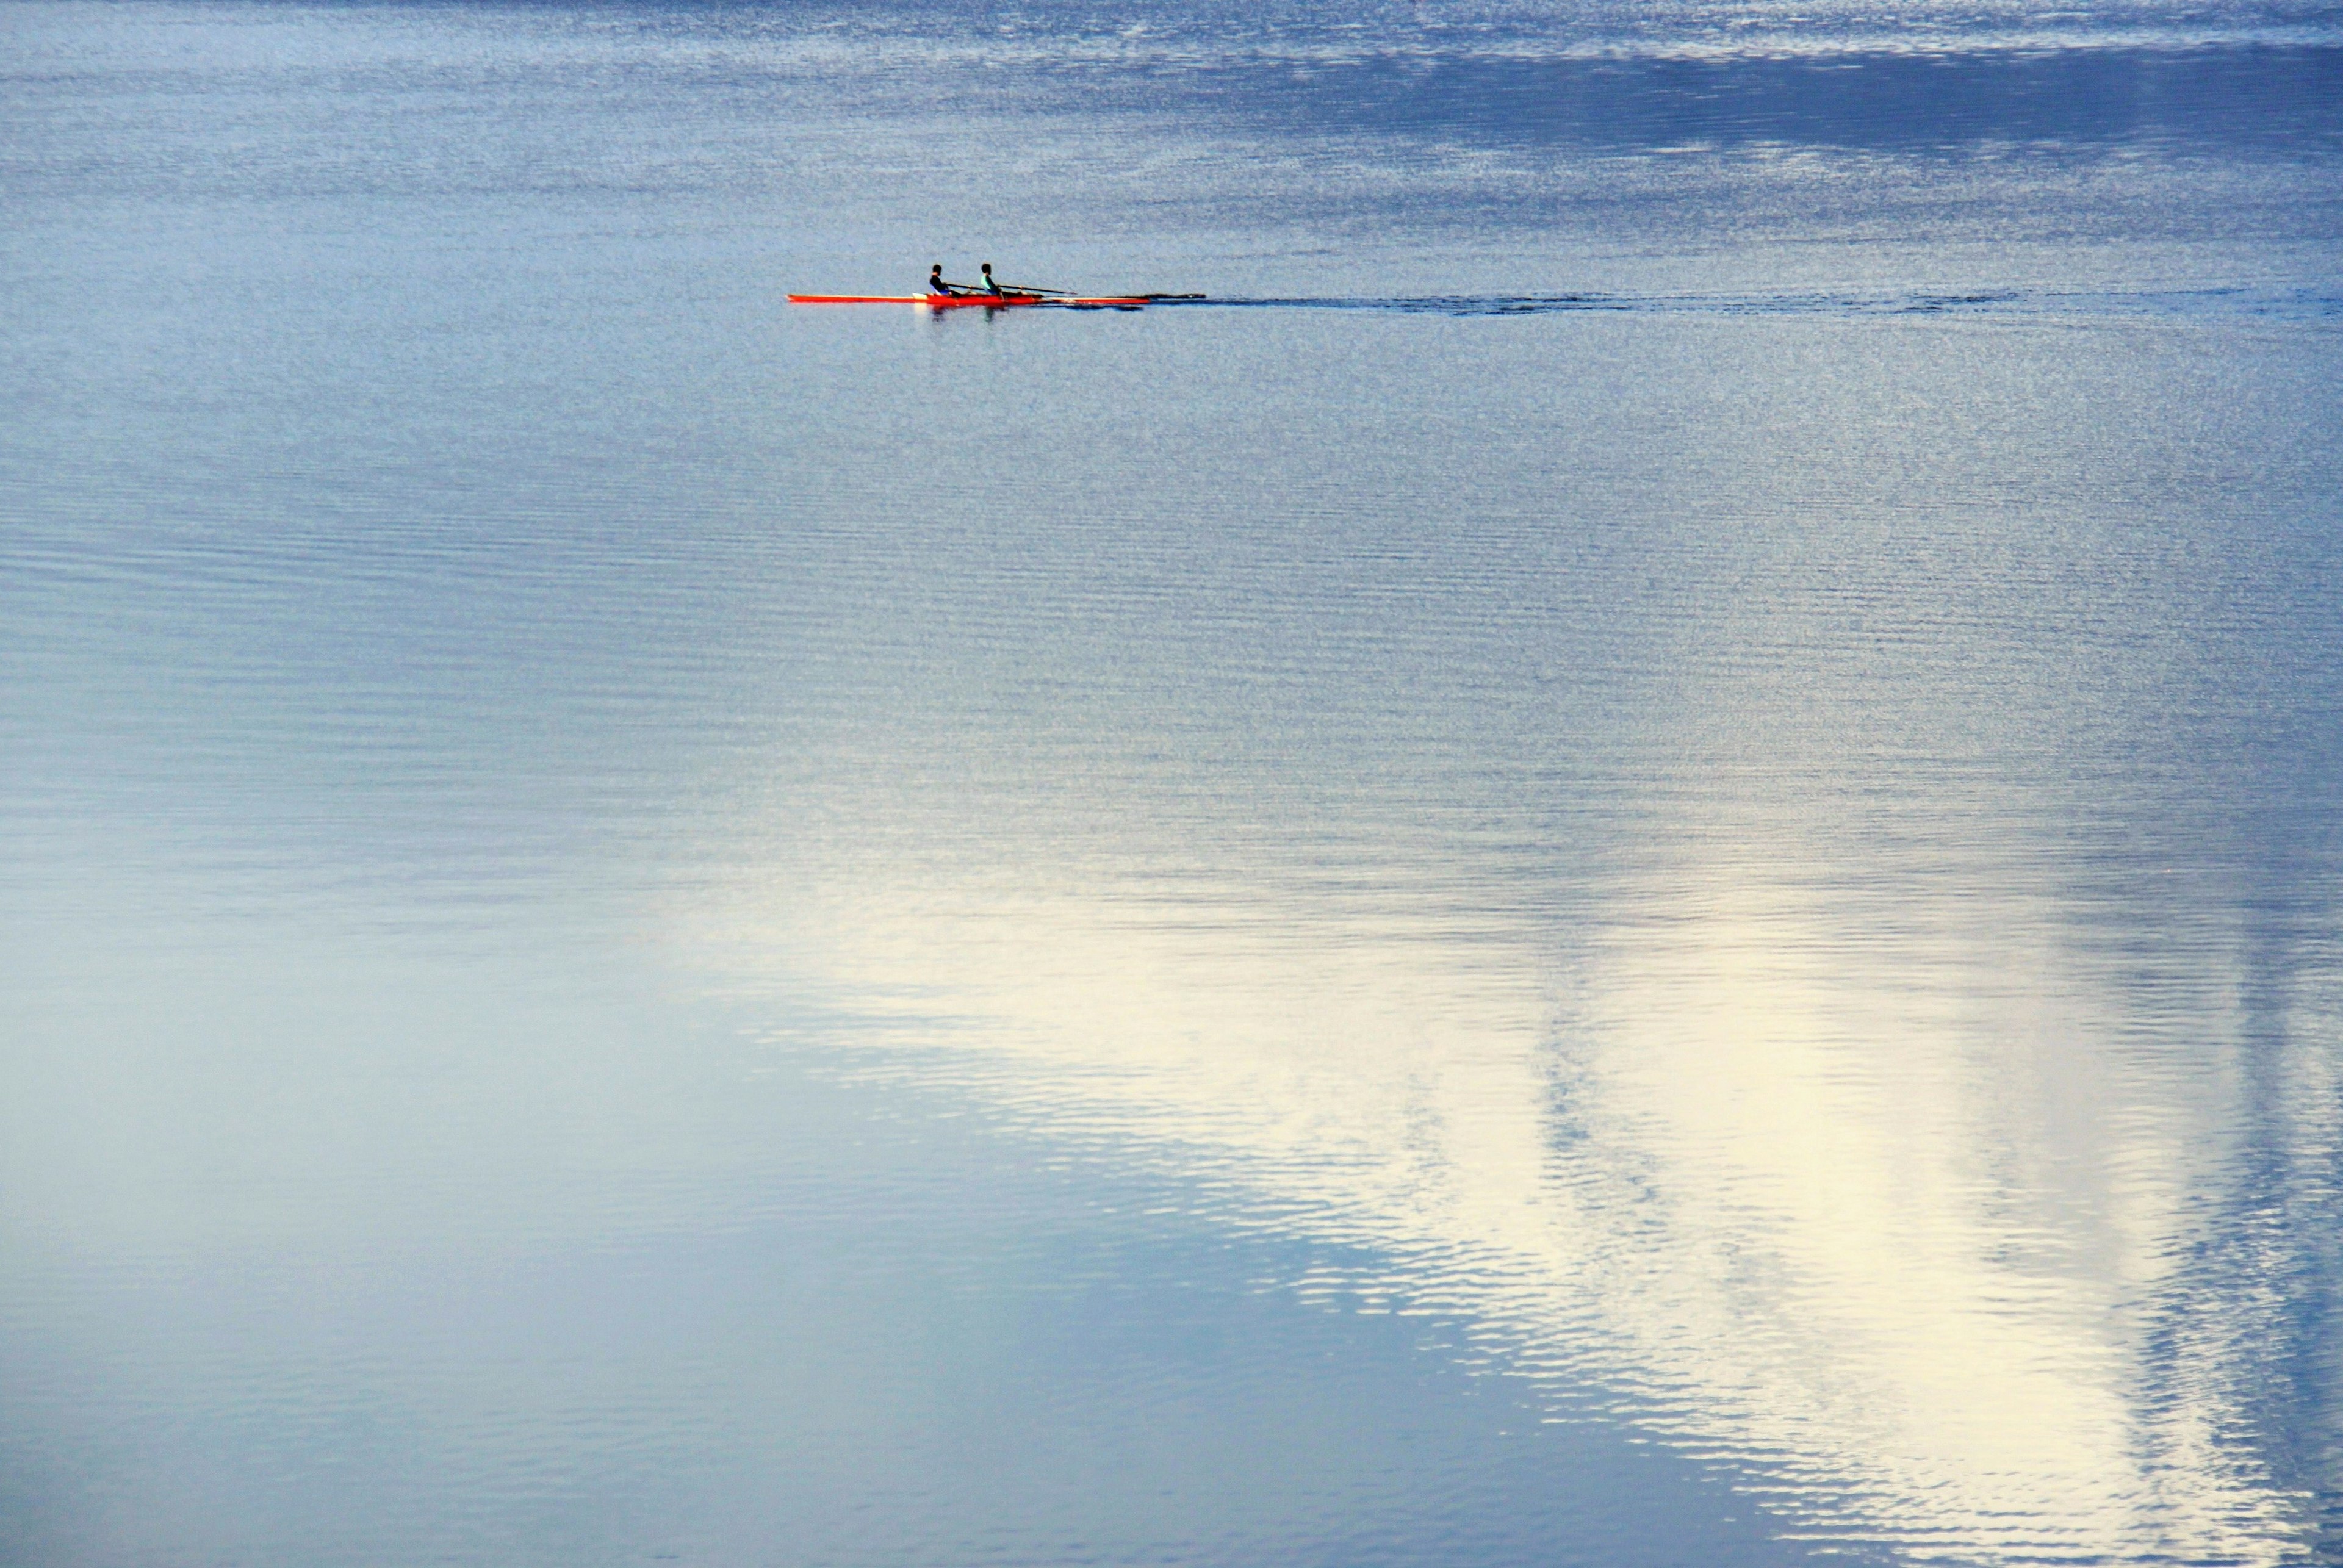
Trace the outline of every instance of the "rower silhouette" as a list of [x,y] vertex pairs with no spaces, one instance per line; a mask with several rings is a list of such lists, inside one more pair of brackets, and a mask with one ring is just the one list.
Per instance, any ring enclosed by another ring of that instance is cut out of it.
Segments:
[[960,292],[960,288],[942,278],[940,264],[935,264],[931,268],[927,283],[927,291],[931,295],[948,297],[954,296]]
[[983,291],[996,297],[1001,296],[1005,292],[993,276],[991,263],[981,264],[981,282],[980,286]]

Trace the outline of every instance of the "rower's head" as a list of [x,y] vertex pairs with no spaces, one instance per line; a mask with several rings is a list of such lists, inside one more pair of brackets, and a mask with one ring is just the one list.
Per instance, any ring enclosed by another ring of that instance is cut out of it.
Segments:
[[935,264],[931,266],[930,274],[931,276],[940,276],[941,270],[940,264]]
[[980,271],[983,275],[989,277],[991,274],[992,270],[991,265],[988,262],[981,264]]

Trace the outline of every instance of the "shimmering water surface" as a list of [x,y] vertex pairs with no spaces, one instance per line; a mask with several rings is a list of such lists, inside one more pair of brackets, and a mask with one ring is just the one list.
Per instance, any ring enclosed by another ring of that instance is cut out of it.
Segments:
[[[77,5],[24,0],[0,19],[0,1556],[35,1564],[2343,1563],[2343,15],[2324,5],[1358,7]],[[910,292],[932,261],[1047,285],[1212,295],[1141,314],[789,308],[786,290]]]

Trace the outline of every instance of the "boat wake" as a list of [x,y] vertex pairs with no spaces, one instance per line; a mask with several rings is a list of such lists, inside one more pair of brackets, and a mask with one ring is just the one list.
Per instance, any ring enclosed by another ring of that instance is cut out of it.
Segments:
[[2302,322],[2343,321],[2343,294],[2306,290],[2269,291],[2238,287],[2135,292],[1999,290],[1962,293],[1797,292],[1751,294],[1649,294],[1594,292],[1369,297],[1216,297],[1158,302],[1194,307],[1344,310],[1463,317],[1540,315],[1581,312],[1735,316],[1977,316],[2016,317],[2254,317]]

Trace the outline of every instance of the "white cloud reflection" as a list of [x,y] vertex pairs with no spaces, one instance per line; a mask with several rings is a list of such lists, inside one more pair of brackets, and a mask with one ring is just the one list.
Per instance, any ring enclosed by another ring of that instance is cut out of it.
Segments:
[[1551,1387],[1611,1390],[1619,1415],[1729,1467],[1797,1533],[1951,1561],[2298,1560],[2308,1538],[2308,1500],[2268,1473],[2239,1395],[2258,1353],[2240,1301],[2198,1293],[2176,1325],[2178,1279],[2233,1186],[2243,1084],[2237,932],[2195,931],[2185,984],[2152,986],[2077,939],[2049,900],[1843,883],[1831,900],[1768,866],[1686,865],[1564,936],[1470,937],[1436,920],[1339,912],[1305,895],[1171,902],[1040,867],[1024,852],[1014,876],[836,879],[782,920],[749,899],[698,942],[759,955],[894,1019],[884,1035],[1060,1135],[1156,1159],[1228,1193],[1232,1211],[1377,1250],[1391,1270],[1372,1290],[1463,1318]]

